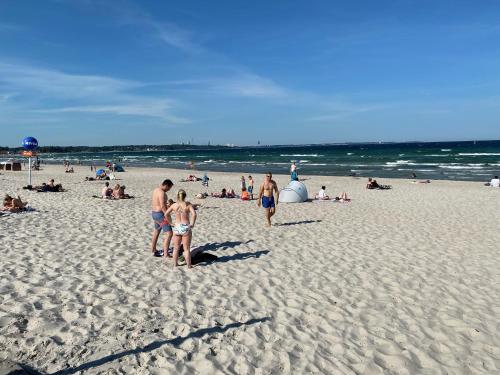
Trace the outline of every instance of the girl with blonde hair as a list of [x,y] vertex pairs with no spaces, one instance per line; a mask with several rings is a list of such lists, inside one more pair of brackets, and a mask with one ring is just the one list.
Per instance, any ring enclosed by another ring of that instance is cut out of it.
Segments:
[[173,212],[175,216],[173,231],[174,236],[173,240],[174,250],[173,255],[174,267],[178,267],[179,250],[182,242],[182,244],[184,251],[184,255],[186,262],[188,268],[192,268],[190,250],[192,235],[192,229],[195,224],[197,215],[193,206],[190,202],[186,201],[186,192],[182,189],[177,192],[177,199],[175,203],[170,206],[165,213],[165,217],[169,217],[169,214]]

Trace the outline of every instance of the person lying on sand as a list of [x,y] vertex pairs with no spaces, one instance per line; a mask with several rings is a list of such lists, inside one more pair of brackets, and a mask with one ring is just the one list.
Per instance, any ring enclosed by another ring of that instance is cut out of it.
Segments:
[[367,189],[376,189],[383,190],[390,189],[393,188],[389,185],[379,185],[377,181],[375,179],[369,178],[368,177],[368,182],[366,186]]
[[344,192],[340,194],[341,195],[334,198],[335,201],[344,202],[349,202],[351,201],[350,197],[349,199],[346,192]]
[[197,177],[194,175],[189,175],[186,179],[182,179],[179,181],[184,182],[192,182],[201,181],[202,179]]
[[25,187],[23,187],[23,189],[30,190],[35,190],[38,192],[64,192],[65,190],[62,186],[61,184],[54,184],[54,180],[52,179],[47,183],[42,183],[42,185],[38,186],[33,186],[29,185]]
[[235,191],[232,189],[227,189],[223,188],[221,192],[222,193],[211,193],[210,195],[211,197],[220,198],[235,198],[237,197]]
[[6,194],[3,201],[3,206],[2,211],[14,212],[18,212],[26,210],[27,202],[23,202],[22,200],[19,196],[16,198],[11,197],[10,195]]
[[220,198],[226,198],[227,196],[227,191],[224,187],[221,192],[222,193],[211,193],[210,195],[211,197]]
[[[168,221],[170,213],[175,213],[175,223],[172,229],[174,234],[173,240],[174,246],[173,258],[174,264],[174,268],[178,266],[178,261],[180,246],[182,244],[184,249],[191,249],[192,231],[195,224],[197,216],[196,212],[192,204],[186,200],[186,192],[182,189],[177,192],[177,201],[166,210],[165,217]],[[190,252],[188,250],[185,254],[186,263],[188,268],[192,268]]]
[[431,181],[427,179],[428,180],[418,180],[412,181],[412,183],[427,184],[431,182]]

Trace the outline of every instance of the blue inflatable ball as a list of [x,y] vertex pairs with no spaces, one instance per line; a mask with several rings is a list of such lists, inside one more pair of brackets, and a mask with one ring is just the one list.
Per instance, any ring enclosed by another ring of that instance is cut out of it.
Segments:
[[28,151],[32,151],[36,149],[38,146],[38,142],[36,138],[32,137],[27,137],[23,139],[22,145],[24,149]]

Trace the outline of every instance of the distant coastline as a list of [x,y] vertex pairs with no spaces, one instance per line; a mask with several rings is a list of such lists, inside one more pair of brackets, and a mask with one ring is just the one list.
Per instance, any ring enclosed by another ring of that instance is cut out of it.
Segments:
[[[42,146],[38,148],[38,153],[63,153],[104,152],[150,152],[173,151],[194,151],[209,150],[214,151],[219,149],[223,150],[230,149],[264,149],[272,147],[281,148],[308,147],[318,147],[325,146],[332,147],[374,145],[397,145],[420,144],[427,145],[440,144],[481,144],[486,145],[490,143],[494,144],[500,142],[500,140],[470,140],[466,141],[426,141],[376,142],[346,142],[324,143],[298,144],[285,144],[263,145],[244,146],[232,145],[219,145],[181,144],[159,145],[120,145],[98,146]],[[24,149],[21,147],[12,147],[0,146],[0,154],[17,154]]]

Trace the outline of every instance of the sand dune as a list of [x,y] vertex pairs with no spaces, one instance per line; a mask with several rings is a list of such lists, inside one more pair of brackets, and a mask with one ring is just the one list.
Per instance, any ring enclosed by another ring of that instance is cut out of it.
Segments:
[[[311,195],[324,183],[329,194],[347,191],[353,199],[351,203],[314,202],[279,205],[273,228],[265,229],[262,210],[253,202],[211,198],[199,201],[191,198],[200,191],[219,191],[223,187],[238,188],[239,174],[209,173],[212,180],[207,190],[198,183],[176,183],[189,172],[163,169],[133,169],[117,175],[135,200],[104,201],[90,197],[100,192],[102,182],[82,182],[90,172],[87,167],[75,167],[76,174],[65,174],[60,166],[49,166],[34,175],[36,184],[53,177],[70,191],[63,193],[35,193],[20,189],[26,182],[25,172],[0,174],[0,193],[19,193],[37,212],[0,217],[0,357],[43,373],[221,374],[500,374],[500,189],[487,188],[478,183],[437,181],[427,185],[413,184],[405,180],[382,181],[394,185],[391,191],[366,191],[364,178],[312,177],[305,182]],[[172,265],[150,255],[149,247],[152,225],[149,200],[152,189],[167,177],[175,181],[174,192],[182,186],[193,202],[202,203],[192,243],[219,257],[214,263],[173,270]],[[288,176],[275,176],[280,187],[288,181]]]

